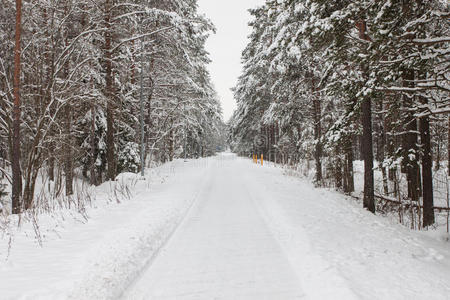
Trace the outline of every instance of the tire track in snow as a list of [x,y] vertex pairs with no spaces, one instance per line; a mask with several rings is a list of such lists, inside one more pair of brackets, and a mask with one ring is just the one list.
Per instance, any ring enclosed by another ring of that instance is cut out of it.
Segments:
[[[150,255],[148,259],[139,271],[134,279],[129,283],[127,287],[117,298],[122,299],[127,299],[129,291],[133,289],[136,284],[141,278],[143,274],[151,268],[153,263],[158,257],[161,252],[170,242],[170,241],[176,233],[182,226],[194,208],[197,204],[198,198],[200,194],[204,188],[207,182],[211,180],[209,176],[205,176],[203,180],[196,191],[191,203],[184,214],[179,222],[177,223],[164,240],[154,252]],[[208,173],[210,170],[208,166]]]

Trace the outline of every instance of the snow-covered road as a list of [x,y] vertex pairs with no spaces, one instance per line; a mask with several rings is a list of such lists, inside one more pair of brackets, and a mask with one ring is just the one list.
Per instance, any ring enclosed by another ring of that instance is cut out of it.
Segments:
[[450,299],[450,249],[448,243],[407,229],[384,218],[373,215],[362,209],[360,205],[336,192],[315,188],[306,181],[282,175],[282,169],[267,165],[263,167],[253,164],[250,160],[238,158],[232,155],[218,156],[207,173],[207,177],[192,207],[160,253],[124,295],[125,299],[362,299]]
[[153,263],[137,282],[126,297],[132,299],[301,299],[304,295],[300,282],[291,266],[287,257],[268,227],[253,197],[254,192],[246,177],[248,165],[231,161],[235,157],[223,155],[207,175],[208,179],[198,196],[194,205],[178,229]]

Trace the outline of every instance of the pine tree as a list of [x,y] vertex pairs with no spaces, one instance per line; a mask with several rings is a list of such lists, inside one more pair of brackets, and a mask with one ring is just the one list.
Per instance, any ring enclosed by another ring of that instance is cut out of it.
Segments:
[[20,129],[21,123],[21,101],[20,96],[21,74],[21,43],[22,21],[22,0],[16,0],[15,38],[14,61],[14,96],[13,119],[12,149],[11,153],[12,169],[12,213],[16,214],[20,213],[22,204],[21,202],[22,192],[22,179],[20,162],[21,156],[21,151],[20,147],[21,139]]

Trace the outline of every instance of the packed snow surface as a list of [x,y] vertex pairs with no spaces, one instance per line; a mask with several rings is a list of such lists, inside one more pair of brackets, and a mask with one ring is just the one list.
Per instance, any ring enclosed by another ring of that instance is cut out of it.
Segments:
[[[58,234],[51,235],[49,228],[42,249],[38,246],[25,228],[16,233],[9,256],[6,260],[7,238],[1,239],[0,286],[2,299],[226,299],[450,299],[450,243],[442,236],[412,231],[385,218],[373,215],[359,207],[357,203],[336,192],[315,188],[307,181],[283,175],[283,169],[269,164],[261,166],[227,153],[210,159],[174,162],[163,167],[161,180],[149,179],[135,183],[133,199],[89,210],[90,220],[85,224],[65,220],[56,230]],[[133,175],[125,174],[120,180],[132,180]]]

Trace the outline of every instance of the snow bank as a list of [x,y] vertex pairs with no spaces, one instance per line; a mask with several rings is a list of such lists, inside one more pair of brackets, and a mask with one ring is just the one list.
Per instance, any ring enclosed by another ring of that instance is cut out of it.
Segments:
[[450,291],[450,244],[441,238],[434,238],[423,232],[412,231],[392,220],[374,215],[363,209],[359,203],[336,192],[324,189],[316,189],[306,180],[292,177],[282,176],[283,170],[274,166],[258,167],[254,166],[251,183],[259,187],[258,200],[274,233],[279,239],[303,281],[310,284],[308,293],[312,299],[349,299],[354,295],[360,299],[449,299]]
[[[41,216],[38,224],[43,244],[41,248],[36,239],[33,224],[28,223],[12,233],[5,233],[0,240],[0,282],[2,299],[102,299],[119,297],[130,283],[134,280],[169,236],[193,202],[198,188],[195,183],[202,181],[209,166],[209,159],[187,162],[175,161],[146,174],[146,180],[136,180],[136,174],[121,174],[117,183],[105,183],[96,189],[96,200],[93,208],[88,209],[88,220],[70,211],[62,211],[56,221],[54,216]],[[125,184],[132,182],[132,199],[128,201],[112,201],[116,196],[112,196],[117,185]]]

